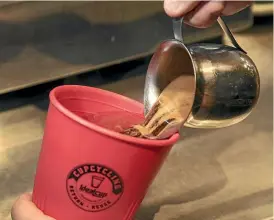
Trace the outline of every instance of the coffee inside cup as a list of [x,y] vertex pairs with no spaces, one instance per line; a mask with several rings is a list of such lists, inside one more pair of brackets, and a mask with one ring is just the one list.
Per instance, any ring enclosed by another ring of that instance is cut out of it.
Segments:
[[168,138],[179,131],[182,126],[187,119],[191,111],[194,99],[195,91],[193,91],[194,77],[190,76],[180,76],[171,82],[162,92],[155,103],[147,114],[143,123],[135,125],[129,128],[122,131],[121,133],[129,136],[150,139],[164,139]]

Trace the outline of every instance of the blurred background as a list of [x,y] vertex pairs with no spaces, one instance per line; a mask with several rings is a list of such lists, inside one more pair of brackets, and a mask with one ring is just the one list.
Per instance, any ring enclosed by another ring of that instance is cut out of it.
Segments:
[[[156,46],[162,41],[173,37],[171,19],[165,15],[161,2],[136,1],[126,2],[32,2],[0,2],[0,153],[0,220],[10,220],[10,208],[17,196],[26,191],[31,191],[40,147],[48,104],[48,92],[57,85],[75,84],[99,87],[122,94],[142,102],[145,75],[148,64]],[[215,219],[226,220],[273,220],[273,74],[273,1],[256,1],[253,6],[235,15],[225,18],[240,45],[244,48],[256,64],[261,76],[261,95],[257,108],[245,121],[228,128],[216,130],[198,130],[186,128],[182,129],[182,138],[173,149],[151,188],[136,217],[139,220],[211,220]],[[217,24],[210,28],[202,30],[184,26],[184,35],[186,44],[203,42],[228,44]]]

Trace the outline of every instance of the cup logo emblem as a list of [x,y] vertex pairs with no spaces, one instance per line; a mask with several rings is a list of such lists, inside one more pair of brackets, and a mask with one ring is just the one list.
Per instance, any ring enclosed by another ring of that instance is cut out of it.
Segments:
[[109,208],[115,204],[119,200],[123,193],[124,189],[124,185],[122,180],[120,176],[114,170],[102,165],[96,164],[84,164],[79,166],[78,166],[71,170],[68,176],[66,185],[68,194],[73,203],[80,208],[86,211],[91,212],[97,212],[105,210]]

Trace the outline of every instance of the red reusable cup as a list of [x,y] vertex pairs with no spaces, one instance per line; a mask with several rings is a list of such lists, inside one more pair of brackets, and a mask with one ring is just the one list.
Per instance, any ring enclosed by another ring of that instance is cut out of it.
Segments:
[[114,131],[114,124],[119,125],[125,128],[143,121],[143,105],[126,97],[117,94],[92,87],[67,85],[58,87],[52,90],[50,94],[50,104],[45,127],[44,136],[35,178],[33,194],[33,202],[46,214],[58,220],[132,220],[149,187],[174,143],[178,140],[178,133],[166,140],[148,140],[127,136]]

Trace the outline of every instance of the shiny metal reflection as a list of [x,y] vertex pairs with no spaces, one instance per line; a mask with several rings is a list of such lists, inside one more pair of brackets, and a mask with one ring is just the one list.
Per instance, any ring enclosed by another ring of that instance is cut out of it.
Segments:
[[193,92],[194,100],[191,111],[184,125],[184,126],[196,128],[217,128],[226,127],[237,123],[245,119],[256,105],[259,97],[260,89],[260,80],[258,71],[255,64],[242,48],[238,44],[227,26],[223,20],[219,17],[218,23],[231,41],[234,47],[224,45],[212,44],[196,44],[187,46],[183,44],[182,19],[177,19],[173,21],[173,26],[175,39],[169,40],[162,42],[156,50],[148,68],[146,79],[144,102],[146,116],[157,100],[162,91],[174,80],[181,76],[187,76],[191,75],[195,80],[193,84]]

